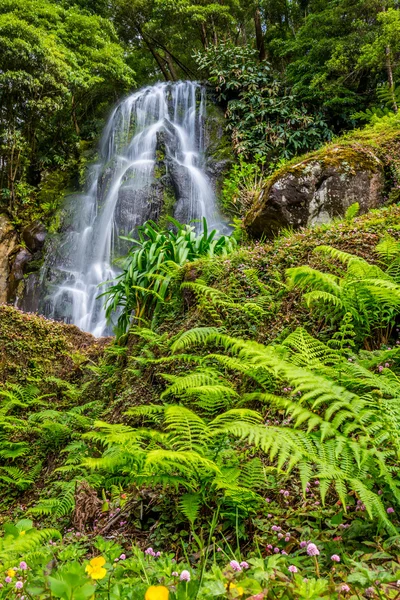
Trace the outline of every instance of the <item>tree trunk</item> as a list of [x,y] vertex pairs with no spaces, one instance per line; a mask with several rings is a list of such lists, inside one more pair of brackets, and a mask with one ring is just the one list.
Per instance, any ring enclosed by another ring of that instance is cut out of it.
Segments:
[[391,91],[392,95],[393,105],[394,112],[397,113],[398,112],[398,108],[395,95],[394,84],[393,73],[391,59],[391,52],[390,47],[386,47],[385,49],[386,61],[386,65],[388,80],[389,87]]
[[259,60],[262,61],[266,59],[266,53],[264,39],[261,22],[261,12],[258,6],[254,14],[254,18],[256,38],[257,49],[259,54]]
[[173,61],[170,54],[167,52],[165,52],[165,59],[169,69],[173,81],[177,81],[179,79],[178,78]]

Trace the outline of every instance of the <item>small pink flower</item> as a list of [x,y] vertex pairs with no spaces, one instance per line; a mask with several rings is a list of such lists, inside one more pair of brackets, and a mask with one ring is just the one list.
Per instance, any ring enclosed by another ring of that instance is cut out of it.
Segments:
[[183,570],[180,575],[180,580],[183,581],[189,582],[191,578],[190,573],[188,570]]
[[175,571],[171,573],[171,576],[174,577],[178,577],[179,575],[179,573]]
[[243,561],[240,563],[240,567],[243,569],[247,569],[249,568],[249,564],[245,561]]
[[285,542],[289,542],[290,541],[290,537],[288,534],[285,538]]
[[273,548],[274,547],[270,544],[268,544],[267,547],[267,549],[272,550]]
[[158,550],[155,554],[155,558],[156,556],[157,558],[161,556],[161,552],[159,551]]
[[312,543],[309,543],[307,546],[307,554],[310,556],[318,556],[320,553],[316,545]]
[[290,494],[290,492],[286,490],[283,492],[283,496],[286,497],[288,497]]
[[386,514],[393,514],[395,512],[393,508],[392,507],[388,507],[386,512],[388,513]]
[[307,546],[307,542],[305,541],[301,541],[300,544],[300,548],[305,548]]
[[287,552],[284,550],[282,550],[281,553],[283,555],[287,555]]
[[242,569],[238,561],[234,560],[233,560],[229,563],[231,567],[235,572],[240,572]]
[[335,562],[340,562],[341,559],[340,558],[337,554],[335,554],[331,556],[331,560]]
[[277,537],[280,539],[284,538],[283,537],[283,534],[282,533],[278,533]]
[[149,547],[149,548],[145,550],[145,554],[151,556],[155,556],[155,552],[154,552],[153,548]]
[[271,528],[271,530],[275,532],[279,532],[281,529],[281,527],[279,526],[273,525]]
[[12,582],[12,578],[8,576],[5,578],[5,582],[7,583],[11,583]]
[[292,573],[297,573],[298,571],[297,567],[294,565],[290,565],[288,568],[288,570]]
[[217,550],[217,552],[222,552],[223,551],[222,548],[218,547]]
[[280,549],[277,547],[274,548],[274,553],[276,553],[276,554],[280,552]]
[[373,597],[375,595],[374,588],[372,587],[370,587],[365,590],[365,595],[370,598],[371,597]]
[[340,590],[340,591],[344,592],[348,592],[350,591],[350,587],[345,583],[341,585]]
[[25,561],[21,561],[19,565],[19,568],[22,570],[27,570],[28,568],[28,566],[26,562]]
[[126,559],[126,555],[125,554],[121,554],[119,558],[121,560],[125,560]]
[[18,589],[22,589],[23,587],[23,582],[21,581],[17,581],[15,585],[15,588]]

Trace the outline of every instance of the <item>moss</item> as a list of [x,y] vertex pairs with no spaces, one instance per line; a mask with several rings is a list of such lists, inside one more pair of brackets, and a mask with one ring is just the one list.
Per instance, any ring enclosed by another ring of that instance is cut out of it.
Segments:
[[78,379],[82,374],[73,358],[77,352],[83,355],[86,363],[97,359],[102,354],[104,347],[108,342],[107,338],[98,340],[89,334],[83,332],[74,326],[55,322],[33,314],[24,313],[10,306],[0,304],[0,382],[13,381],[23,384],[32,376],[53,376],[68,380]]
[[207,109],[205,131],[207,142],[207,155],[212,158],[219,161],[232,161],[234,157],[233,152],[232,144],[230,136],[226,132],[226,126],[224,114],[220,108],[213,102],[207,102]]
[[173,215],[176,202],[176,198],[173,190],[171,186],[164,185],[163,190],[163,203],[162,210],[160,216],[158,220],[158,224],[162,227],[166,227],[168,224],[168,217]]

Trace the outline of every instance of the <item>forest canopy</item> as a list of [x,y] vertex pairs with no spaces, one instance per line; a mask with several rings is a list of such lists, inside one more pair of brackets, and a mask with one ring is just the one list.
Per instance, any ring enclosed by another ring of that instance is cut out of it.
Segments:
[[[195,79],[209,80],[227,116],[227,123],[237,154],[252,160],[258,155],[271,164],[317,147],[333,135],[357,126],[361,115],[369,115],[382,108],[397,111],[395,88],[399,73],[400,39],[400,20],[397,0],[223,0],[115,0],[95,2],[91,0],[0,0],[0,184],[2,204],[15,218],[21,211],[42,203],[48,212],[54,208],[46,194],[47,188],[60,190],[71,185],[76,188],[84,167],[86,151],[95,147],[105,118],[112,105],[132,89],[161,80]],[[377,93],[384,88],[390,91],[384,98]]]

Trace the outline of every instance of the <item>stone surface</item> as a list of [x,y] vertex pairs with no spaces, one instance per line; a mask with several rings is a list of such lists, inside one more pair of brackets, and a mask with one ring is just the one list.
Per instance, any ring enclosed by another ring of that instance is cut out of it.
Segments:
[[21,248],[15,255],[12,261],[8,279],[7,294],[7,302],[13,303],[17,300],[19,284],[21,282],[24,280],[24,268],[26,264],[32,260],[32,254],[25,248]]
[[26,245],[29,250],[33,253],[40,251],[43,248],[47,232],[46,227],[40,221],[36,221],[25,227],[22,231],[22,238]]
[[296,228],[330,221],[334,218],[342,216],[351,205],[358,201],[361,214],[382,204],[384,193],[384,175],[382,162],[367,149],[335,146],[327,149],[325,154],[315,155],[272,176],[266,183],[254,205],[245,217],[245,224],[249,232],[256,237],[272,237],[283,228]]
[[3,303],[7,301],[8,280],[10,272],[10,266],[12,254],[14,253],[18,243],[17,236],[12,224],[9,219],[5,214],[0,214],[0,303]]

